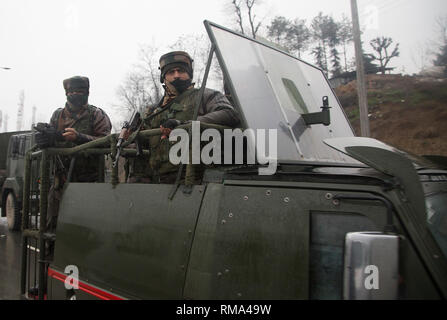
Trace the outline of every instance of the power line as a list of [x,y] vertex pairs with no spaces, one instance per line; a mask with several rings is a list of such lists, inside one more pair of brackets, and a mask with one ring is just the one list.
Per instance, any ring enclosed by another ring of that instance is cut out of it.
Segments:
[[[384,1],[379,1],[379,3],[374,3],[374,0],[373,3],[369,3],[368,5],[376,6],[377,7],[381,7],[386,6],[391,3],[389,0],[382,0]],[[362,7],[361,5],[360,7]]]
[[382,3],[378,4],[369,4],[369,6],[371,6],[375,7],[380,10],[386,9],[387,8],[396,7],[401,5],[404,3],[408,3],[408,0],[397,0],[393,1],[386,1]]
[[[387,4],[379,5],[370,5],[370,7],[372,7],[376,8],[378,13],[380,13],[384,11],[390,11],[399,7],[401,7],[404,5],[408,5],[408,0],[397,0],[393,2],[388,2]],[[363,19],[369,15],[369,13],[365,13],[364,11],[358,16]]]
[[[371,5],[367,7],[372,7],[377,9],[377,12],[382,13],[385,11],[387,12],[399,7],[407,3],[407,1],[405,0],[397,0],[394,2],[389,3],[382,5]],[[360,17],[367,15],[364,11],[360,14]]]
[[399,1],[393,2],[390,4],[381,8],[378,9],[380,10],[384,10],[389,11],[391,9],[395,9],[399,7],[402,7],[409,4],[408,0],[401,0]]

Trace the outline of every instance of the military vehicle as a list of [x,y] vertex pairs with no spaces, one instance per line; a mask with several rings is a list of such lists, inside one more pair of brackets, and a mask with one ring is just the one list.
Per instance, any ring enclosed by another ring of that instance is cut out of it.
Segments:
[[[23,212],[23,256],[21,290],[26,297],[40,299],[325,299],[445,299],[447,294],[447,172],[440,157],[430,161],[369,138],[356,137],[322,70],[268,45],[205,21],[205,26],[212,44],[202,88],[206,85],[212,58],[216,55],[233,102],[242,119],[242,128],[277,130],[277,156],[274,145],[256,144],[254,133],[246,136],[247,155],[254,150],[259,161],[253,164],[207,166],[200,184],[194,184],[195,165],[186,164],[186,177],[180,184],[134,184],[118,183],[118,167],[112,169],[111,183],[70,183],[66,183],[55,234],[50,234],[45,228],[47,194],[50,182],[49,163],[53,155],[76,156],[80,154],[116,155],[117,134],[69,149],[50,148],[28,153]],[[35,193],[40,194],[40,228],[33,228],[29,218],[32,207],[29,201]],[[160,134],[160,129],[136,132],[129,137],[129,143],[136,137],[141,140]],[[46,261],[46,243],[55,243],[54,258]],[[278,163],[273,174],[259,174],[274,159]],[[123,156],[132,157],[137,153],[124,143]],[[35,159],[41,159],[40,173],[35,174],[31,168]],[[33,188],[33,175],[40,175],[41,182],[38,189]],[[200,128],[222,130],[226,128],[201,123]]]
[[30,131],[17,131],[15,132],[9,132],[0,134],[0,184],[1,194],[0,201],[2,218],[6,216],[9,230],[15,231],[20,230],[21,222],[21,206],[23,195],[23,183],[25,160],[25,153],[31,148],[32,142],[32,135]]

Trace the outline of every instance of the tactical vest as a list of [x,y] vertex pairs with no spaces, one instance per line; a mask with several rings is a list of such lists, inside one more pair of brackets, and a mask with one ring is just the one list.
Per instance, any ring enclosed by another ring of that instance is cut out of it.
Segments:
[[[98,172],[101,159],[96,155],[90,155],[88,156],[79,154],[76,158],[71,181],[74,182],[92,182],[98,180]],[[78,132],[88,135],[94,135],[94,117],[97,107],[88,104],[87,109],[87,116],[75,120],[74,124],[71,126]],[[57,142],[57,147],[66,148],[70,148],[76,146],[76,143],[68,141],[64,141],[60,142]],[[61,128],[63,109],[58,109],[59,114],[57,115],[58,125],[58,130],[64,129]],[[70,165],[70,158],[64,156],[62,160],[67,173]]]
[[[138,177],[149,177],[156,181],[159,176],[168,173],[178,171],[178,165],[173,165],[169,160],[169,150],[176,142],[170,142],[168,138],[161,140],[161,135],[150,137],[148,142],[142,144],[143,148],[150,150],[150,156],[131,159],[129,165],[131,166],[130,171],[131,176]],[[192,120],[194,114],[194,110],[197,100],[199,89],[192,88],[186,91],[173,100],[163,108],[159,107],[154,108],[143,120],[144,129],[151,129],[160,128],[160,126],[166,119],[174,119],[182,121]]]

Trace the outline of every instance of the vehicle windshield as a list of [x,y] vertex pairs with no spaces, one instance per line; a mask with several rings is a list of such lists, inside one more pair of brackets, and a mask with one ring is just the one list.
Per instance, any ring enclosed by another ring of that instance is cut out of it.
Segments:
[[[255,129],[277,129],[277,145],[278,161],[315,161],[351,163],[358,164],[355,160],[332,149],[323,143],[323,139],[338,137],[353,137],[354,135],[347,119],[322,70],[267,45],[245,37],[208,22],[205,22],[211,40],[216,47],[220,64],[222,68],[228,85],[232,88],[233,100],[240,111],[248,128]],[[320,124],[306,126],[301,114],[320,112],[323,105],[323,96],[328,96],[330,111],[331,124],[327,126]]]
[[438,193],[430,194],[426,196],[427,223],[429,229],[442,251],[447,258],[447,192],[440,192]]

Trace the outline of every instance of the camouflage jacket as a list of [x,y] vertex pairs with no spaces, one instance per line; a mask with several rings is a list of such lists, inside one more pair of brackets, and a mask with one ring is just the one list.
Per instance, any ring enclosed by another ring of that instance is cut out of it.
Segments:
[[[143,120],[142,129],[148,129],[159,128],[162,123],[168,119],[174,119],[182,121],[192,120],[199,92],[199,89],[192,88],[175,97],[163,97],[159,104],[148,108],[144,115]],[[175,172],[179,167],[169,162],[169,150],[173,143],[167,139],[161,140],[159,136],[153,136],[148,140],[150,141],[142,146],[150,149],[150,156],[147,158],[143,157],[132,159],[129,164],[129,169],[130,177],[136,177],[141,178],[148,177],[155,181],[162,175],[171,172]],[[238,115],[225,96],[221,93],[217,91],[209,89],[205,89],[201,107],[199,110],[197,120],[202,122],[222,125],[232,127],[236,127],[239,123]]]
[[[71,113],[67,104],[66,107],[57,109],[51,117],[50,124],[57,128],[58,131],[62,131],[66,128],[73,128],[78,132],[78,136],[75,142],[63,141],[56,144],[57,147],[72,147],[84,143],[109,135],[111,131],[111,123],[108,116],[103,110],[92,105],[89,105],[76,114]],[[99,158],[98,156],[91,155],[89,156],[78,156],[75,162],[72,179],[73,182],[88,182],[97,181],[99,169],[104,161],[103,157]],[[61,173],[65,176],[70,164],[70,158],[66,157],[61,158],[62,163],[65,168]]]
[[[202,122],[222,125],[232,127],[236,127],[240,122],[238,115],[226,97],[218,91],[206,88],[204,92],[202,103],[198,113],[197,120]],[[148,123],[147,119],[152,117],[152,115],[166,108],[172,108],[174,104],[179,103],[185,105],[186,97],[194,96],[187,104],[194,108],[196,97],[200,90],[192,88],[178,96],[168,96],[165,92],[165,95],[157,105],[148,107],[144,115],[143,120],[145,129],[156,128]],[[188,113],[183,120],[192,120],[193,113],[187,112]],[[172,113],[166,113],[168,116],[164,118],[175,118]],[[186,107],[184,107],[182,111],[186,111]],[[189,106],[190,111],[194,111]]]
[[67,104],[66,104],[65,108],[60,108],[55,111],[51,117],[50,124],[55,127],[58,131],[62,131],[66,128],[73,128],[77,130],[79,134],[75,144],[80,144],[94,140],[98,138],[106,136],[111,133],[111,123],[109,118],[103,110],[92,105],[89,105],[81,110],[78,114],[71,113]]

